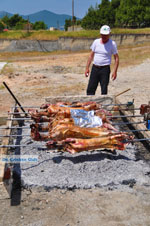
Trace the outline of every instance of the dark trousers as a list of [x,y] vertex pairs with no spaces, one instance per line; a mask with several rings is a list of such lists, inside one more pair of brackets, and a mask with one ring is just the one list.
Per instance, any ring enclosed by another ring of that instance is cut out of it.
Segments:
[[88,85],[87,90],[87,95],[95,95],[96,90],[99,83],[100,83],[101,89],[101,93],[102,95],[107,94],[109,81],[110,77],[110,67],[109,65],[100,67],[98,67],[94,65],[93,64],[90,76]]

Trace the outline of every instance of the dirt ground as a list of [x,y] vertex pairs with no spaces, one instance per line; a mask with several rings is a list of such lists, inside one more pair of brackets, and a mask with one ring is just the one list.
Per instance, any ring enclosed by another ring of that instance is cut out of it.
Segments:
[[[50,191],[36,190],[29,190],[27,189],[21,190],[17,187],[11,200],[4,186],[0,183],[0,225],[25,226],[79,226],[106,226],[150,226],[150,185],[140,187],[136,186],[132,188],[127,187],[126,191],[117,190],[112,190],[109,188],[98,188],[87,190],[60,190],[55,189]],[[2,83],[4,80],[23,106],[39,106],[45,102],[44,98],[49,96],[66,95],[82,95],[86,94],[86,90],[88,79],[84,75],[85,64],[89,53],[71,53],[69,54],[64,54],[23,58],[19,58],[7,64],[1,72],[0,79],[0,117],[5,117],[7,112],[14,103],[13,99],[5,88],[3,87]],[[146,59],[145,61],[138,65],[124,67],[120,67],[118,73],[118,78],[115,82],[110,81],[109,90],[109,95],[116,95],[129,88],[132,89],[118,98],[124,103],[134,100],[137,108],[143,103],[148,103],[150,91],[149,82],[150,59]],[[101,93],[98,87],[97,94]]]
[[[64,95],[86,95],[86,88],[89,80],[84,75],[85,66],[90,53],[86,52],[84,53],[79,53],[57,54],[44,56],[24,57],[15,57],[8,62],[1,71],[0,78],[0,117],[5,116],[6,114],[14,104],[14,100],[3,85],[2,82],[5,81],[6,83],[20,102],[22,106],[33,106],[31,105],[39,106],[46,101],[44,97]],[[148,58],[137,63],[135,59],[127,60],[120,61],[120,64],[118,72],[118,78],[114,81],[110,80],[109,89],[109,95],[116,95],[128,89],[131,90],[118,97],[121,102],[125,103],[134,99],[134,104],[138,107],[143,103],[147,104],[149,100],[149,94],[150,90],[149,83],[149,71],[150,59]],[[143,49],[139,48],[138,52],[145,52],[148,46]],[[100,95],[100,88],[99,86],[95,95]]]
[[22,193],[20,205],[15,205],[15,202],[10,207],[11,201],[7,197],[7,195],[0,185],[1,202],[0,219],[0,225],[4,226],[9,225],[17,226],[18,225],[23,226],[27,225],[29,226],[33,225],[42,226],[40,225],[49,226],[94,226],[98,225],[107,226],[128,226],[126,225],[149,226],[150,224],[150,197],[149,188],[145,187],[141,188],[136,187],[130,192],[124,192],[116,190],[112,191],[103,189],[79,190],[68,191],[64,190],[53,190],[48,192],[36,191],[22,191]]

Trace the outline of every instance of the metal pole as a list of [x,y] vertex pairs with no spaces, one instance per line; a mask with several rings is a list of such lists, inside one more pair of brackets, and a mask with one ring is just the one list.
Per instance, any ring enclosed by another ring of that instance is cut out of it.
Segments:
[[29,129],[31,127],[27,126],[21,127],[17,127],[13,126],[15,127],[0,127],[0,130],[4,130],[15,129]]
[[72,0],[72,29],[74,32],[74,0]]
[[[35,145],[35,144],[30,146],[25,144],[26,145],[0,145],[0,148],[10,148],[25,147],[40,148],[44,147],[43,146],[47,149],[49,148],[45,146],[47,145],[43,144],[39,144]],[[146,141],[150,141],[150,138],[142,138],[140,139],[126,140],[125,139],[124,143],[128,143],[131,142],[129,143],[137,142]]]
[[[0,148],[10,148],[23,147],[29,147],[29,145],[0,145]],[[30,147],[34,148],[38,148],[39,146],[39,148],[45,146],[45,144],[40,144],[42,145],[37,144],[39,145],[31,145]]]
[[120,111],[129,111],[136,110],[140,110],[140,108],[133,108],[131,109],[128,108],[124,109],[107,109],[107,111],[113,111],[111,112]]
[[[22,130],[28,129],[26,130],[32,129],[28,126],[24,126],[26,127],[0,127],[0,130],[15,129],[24,129]],[[146,129],[141,129],[139,130],[122,130],[119,132],[128,132],[128,133],[132,132],[136,132],[145,131],[150,132],[150,130]],[[16,134],[15,136],[17,136]],[[3,135],[2,134],[2,136],[3,136]]]
[[102,106],[130,106],[128,103],[126,104],[102,104]]
[[[113,118],[111,119],[120,118],[124,118],[131,117],[129,118],[133,117],[131,118],[138,117],[143,117],[143,115],[133,115],[135,116],[131,115],[126,115],[128,116],[121,115],[118,115],[114,116],[107,116],[107,118]],[[34,120],[30,117],[26,117],[28,118],[17,118],[9,119],[9,118],[5,120],[19,121],[24,120],[28,120],[26,121]]]
[[28,116],[24,109],[19,102],[12,92],[9,88],[5,82],[3,82],[4,85],[7,89],[11,95],[14,99],[21,109],[25,114],[26,118]]
[[114,115],[110,116],[108,114],[107,118],[113,118],[111,119],[118,118],[127,118],[129,117],[134,118],[139,117],[143,117],[143,115],[116,115],[112,116]]
[[140,139],[136,139],[130,140],[128,141],[132,143],[133,142],[135,142],[148,141],[150,141],[150,138],[142,138]]
[[27,32],[29,33],[30,28],[29,21],[29,15],[27,21],[28,21],[27,24]]
[[9,118],[6,120],[10,121],[8,120],[13,121],[22,121],[26,120],[29,121],[33,119],[30,117],[26,117],[28,118],[15,118],[9,119]]
[[0,137],[31,137],[31,135],[29,134],[19,135],[15,134],[17,135],[0,135]]
[[[23,106],[23,108],[40,108],[40,106]],[[13,109],[14,109],[14,107],[10,107]]]
[[121,123],[123,122],[119,123],[113,123],[110,125],[126,125],[139,124],[145,124],[144,120],[142,123],[142,121],[140,122],[135,122],[131,123],[133,122],[129,122]]

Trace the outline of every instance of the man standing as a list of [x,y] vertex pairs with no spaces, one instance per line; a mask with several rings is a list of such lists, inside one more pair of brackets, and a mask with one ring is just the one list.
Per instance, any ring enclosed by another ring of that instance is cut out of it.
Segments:
[[88,77],[89,73],[89,68],[92,61],[93,59],[93,63],[91,72],[87,89],[87,95],[95,95],[96,90],[98,85],[98,83],[100,83],[101,89],[101,94],[107,94],[109,81],[110,75],[110,70],[111,58],[113,54],[115,62],[114,69],[114,70],[112,74],[112,80],[115,80],[117,76],[117,71],[119,64],[119,57],[117,49],[116,43],[109,38],[110,36],[111,31],[109,26],[105,25],[103,25],[100,29],[101,38],[95,40],[91,46],[91,52],[87,62],[85,73],[85,76]]

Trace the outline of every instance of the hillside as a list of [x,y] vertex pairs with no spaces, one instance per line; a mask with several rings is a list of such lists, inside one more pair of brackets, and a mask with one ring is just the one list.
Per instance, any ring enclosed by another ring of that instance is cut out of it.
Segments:
[[[50,27],[55,27],[61,29],[63,29],[65,22],[65,20],[71,18],[71,16],[70,15],[62,14],[57,14],[47,10],[43,10],[32,14],[26,15],[19,15],[21,16],[25,19],[26,19],[30,18],[29,19],[30,22],[35,23],[37,21],[45,21],[43,22],[47,25],[48,29]],[[0,18],[4,17],[6,15],[9,17],[13,16],[13,14],[3,11],[0,11]],[[78,17],[77,19],[79,19]]]

